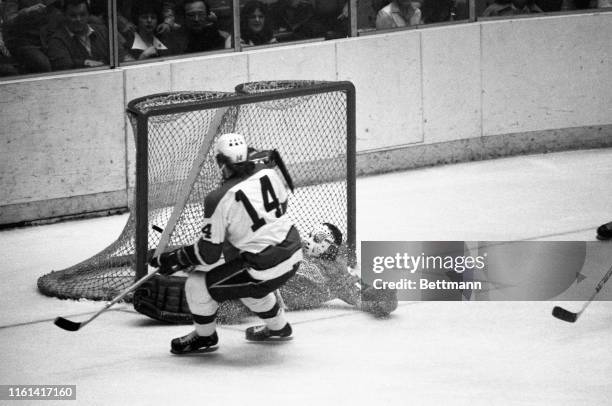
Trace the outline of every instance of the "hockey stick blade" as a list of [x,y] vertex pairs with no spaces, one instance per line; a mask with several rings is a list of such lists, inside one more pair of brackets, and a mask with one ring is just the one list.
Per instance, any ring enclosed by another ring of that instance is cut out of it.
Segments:
[[612,275],[612,266],[611,266],[600,281],[597,284],[593,293],[586,303],[582,307],[580,311],[575,313],[567,310],[558,306],[554,307],[552,312],[553,316],[562,320],[569,322],[575,322],[578,318],[595,298],[600,291],[601,291],[605,284]]
[[561,307],[557,306],[555,306],[552,312],[553,316],[561,320],[572,323],[576,321],[578,317],[578,314],[567,310]]
[[62,317],[57,317],[54,322],[55,325],[65,330],[70,331],[76,331],[80,329],[81,325],[81,323],[71,321]]
[[124,298],[124,297],[150,279],[156,276],[159,270],[148,274],[126,289],[119,295],[109,302],[101,309],[86,320],[81,322],[74,322],[60,316],[55,319],[54,324],[63,329],[69,331],[76,331],[83,327],[99,316],[104,313],[115,304]]

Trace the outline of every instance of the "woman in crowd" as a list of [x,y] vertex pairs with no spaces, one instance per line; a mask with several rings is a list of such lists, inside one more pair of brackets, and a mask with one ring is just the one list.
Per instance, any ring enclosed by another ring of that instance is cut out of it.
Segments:
[[[241,12],[240,23],[241,45],[244,47],[268,44],[278,42],[274,36],[270,19],[268,16],[268,9],[266,4],[257,0],[251,0],[245,4]],[[226,41],[226,48],[233,48],[233,36],[229,36]]]
[[128,45],[128,51],[134,58],[140,60],[155,57],[165,56],[171,54],[170,49],[155,35],[158,24],[162,19],[161,14],[162,7],[160,3],[156,2],[139,1],[135,3],[132,9],[132,21],[136,23],[136,31],[133,36],[133,40]]

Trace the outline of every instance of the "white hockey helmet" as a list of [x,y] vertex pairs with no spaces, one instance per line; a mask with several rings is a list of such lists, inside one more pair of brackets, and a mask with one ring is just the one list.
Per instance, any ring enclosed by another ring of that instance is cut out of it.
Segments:
[[248,155],[248,147],[244,137],[242,134],[234,133],[227,133],[219,136],[216,141],[214,147],[214,151],[217,161],[221,165],[228,164],[235,164],[247,161]]
[[335,260],[338,253],[338,249],[342,242],[342,233],[335,225],[328,223],[322,223],[315,226],[302,241],[303,248],[306,254],[314,258],[319,258],[331,260]]

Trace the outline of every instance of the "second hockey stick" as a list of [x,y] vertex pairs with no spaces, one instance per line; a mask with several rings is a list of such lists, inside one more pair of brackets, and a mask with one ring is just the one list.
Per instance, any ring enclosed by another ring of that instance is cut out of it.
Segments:
[[612,266],[610,268],[596,286],[594,292],[586,303],[582,307],[580,311],[576,312],[572,312],[564,308],[559,306],[555,306],[552,312],[553,316],[561,320],[568,322],[576,322],[579,317],[585,310],[594,299],[603,287],[608,280],[612,274]]

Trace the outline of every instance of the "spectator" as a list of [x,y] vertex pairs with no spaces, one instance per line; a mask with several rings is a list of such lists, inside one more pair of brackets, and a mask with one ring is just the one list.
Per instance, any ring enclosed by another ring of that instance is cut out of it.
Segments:
[[[244,47],[268,44],[278,42],[274,36],[270,19],[268,15],[268,9],[265,3],[258,0],[249,0],[244,6],[241,12],[240,27],[241,45]],[[231,48],[233,45],[233,36],[229,36],[226,41],[226,48]]]
[[390,2],[383,0],[359,0],[357,6],[357,28],[361,30],[375,29],[376,25],[376,16],[379,10]]
[[420,8],[422,12],[422,19],[425,24],[469,19],[467,0],[425,0]]
[[516,14],[542,13],[542,9],[535,3],[535,0],[513,0],[513,3],[516,9]]
[[[2,31],[0,29],[0,77],[7,76],[15,75],[19,74],[15,62],[5,44]],[[4,5],[1,0],[0,1],[0,27],[2,27],[4,22]]]
[[[233,4],[232,0],[207,0],[211,13],[215,17],[218,28],[222,31],[228,32],[233,32]],[[240,0],[240,9],[246,2],[246,0]],[[266,4],[270,3],[270,0],[262,0]]]
[[[117,4],[117,28],[120,35],[123,39],[131,41],[136,28],[135,22],[129,21],[133,0],[116,0]],[[103,25],[107,26],[109,19],[108,0],[87,0],[90,8],[90,22],[94,24]]]
[[540,9],[544,12],[556,12],[561,11],[563,0],[536,0],[536,3]]
[[324,37],[327,31],[327,27],[317,17],[314,0],[280,0],[270,8],[274,23],[274,29],[279,32],[282,39],[287,41],[300,40],[311,38]]
[[[133,1],[131,0],[116,0],[117,8],[117,19],[118,43],[120,47],[127,49],[134,39],[134,34],[136,30],[136,25],[129,20]],[[88,2],[90,13],[88,21],[90,24],[108,27],[109,19],[108,0],[88,0]]]
[[496,0],[488,6],[483,12],[482,17],[507,16],[509,16],[517,14],[517,10],[513,3],[513,0]]
[[[162,1],[162,18],[156,30],[156,34],[165,34],[178,29],[181,28],[181,24],[177,20],[176,12],[177,4],[175,1]],[[180,7],[183,7],[181,1]]]
[[49,37],[59,24],[61,13],[55,6],[56,1],[28,0],[5,0],[5,16],[3,30],[3,38],[7,49],[23,71],[27,73],[47,72],[51,70],[51,64],[46,54],[47,42]]
[[330,39],[346,37],[349,35],[350,25],[349,27],[348,0],[319,0],[315,2],[315,16],[325,28],[325,38]]
[[0,77],[16,75],[20,73],[19,72],[15,63],[7,49],[5,48],[3,43],[0,43]]
[[167,33],[160,38],[166,45],[175,46],[178,53],[184,53],[201,52],[224,48],[226,39],[230,34],[219,30],[214,16],[205,0],[185,0],[182,7],[179,8],[179,13],[183,18],[184,24],[177,30],[170,33],[175,34],[175,38],[169,38]]
[[386,29],[397,28],[416,25],[423,23],[421,15],[420,4],[409,0],[393,0],[386,6],[379,10],[376,20],[376,29]]
[[[51,64],[54,70],[58,70],[101,66],[109,63],[109,39],[108,32],[105,26],[94,24],[88,24],[90,14],[87,0],[64,0],[64,24],[50,37],[48,53]],[[119,52],[120,61],[133,59],[125,54],[124,49],[120,47]]]
[[[180,11],[184,9],[185,0],[162,0],[162,12],[163,20],[160,24],[157,31],[160,34],[179,29],[184,23],[183,19],[184,13]],[[206,0],[206,4],[209,11],[208,18],[211,21],[216,22],[219,30],[228,32],[233,30],[232,0]],[[222,14],[222,19],[217,15],[218,11]]]
[[542,13],[542,9],[537,5],[535,0],[496,0],[486,8],[482,14],[483,17],[505,16],[509,16],[521,14]]
[[158,26],[158,21],[161,21],[161,4],[159,3],[142,0],[135,3],[131,11],[132,21],[137,22],[137,28],[130,43],[127,46],[129,52],[132,57],[139,60],[155,57],[163,56],[171,54],[170,49],[160,40],[154,35]]
[[588,9],[600,7],[609,7],[609,0],[562,0],[561,10],[573,10]]

